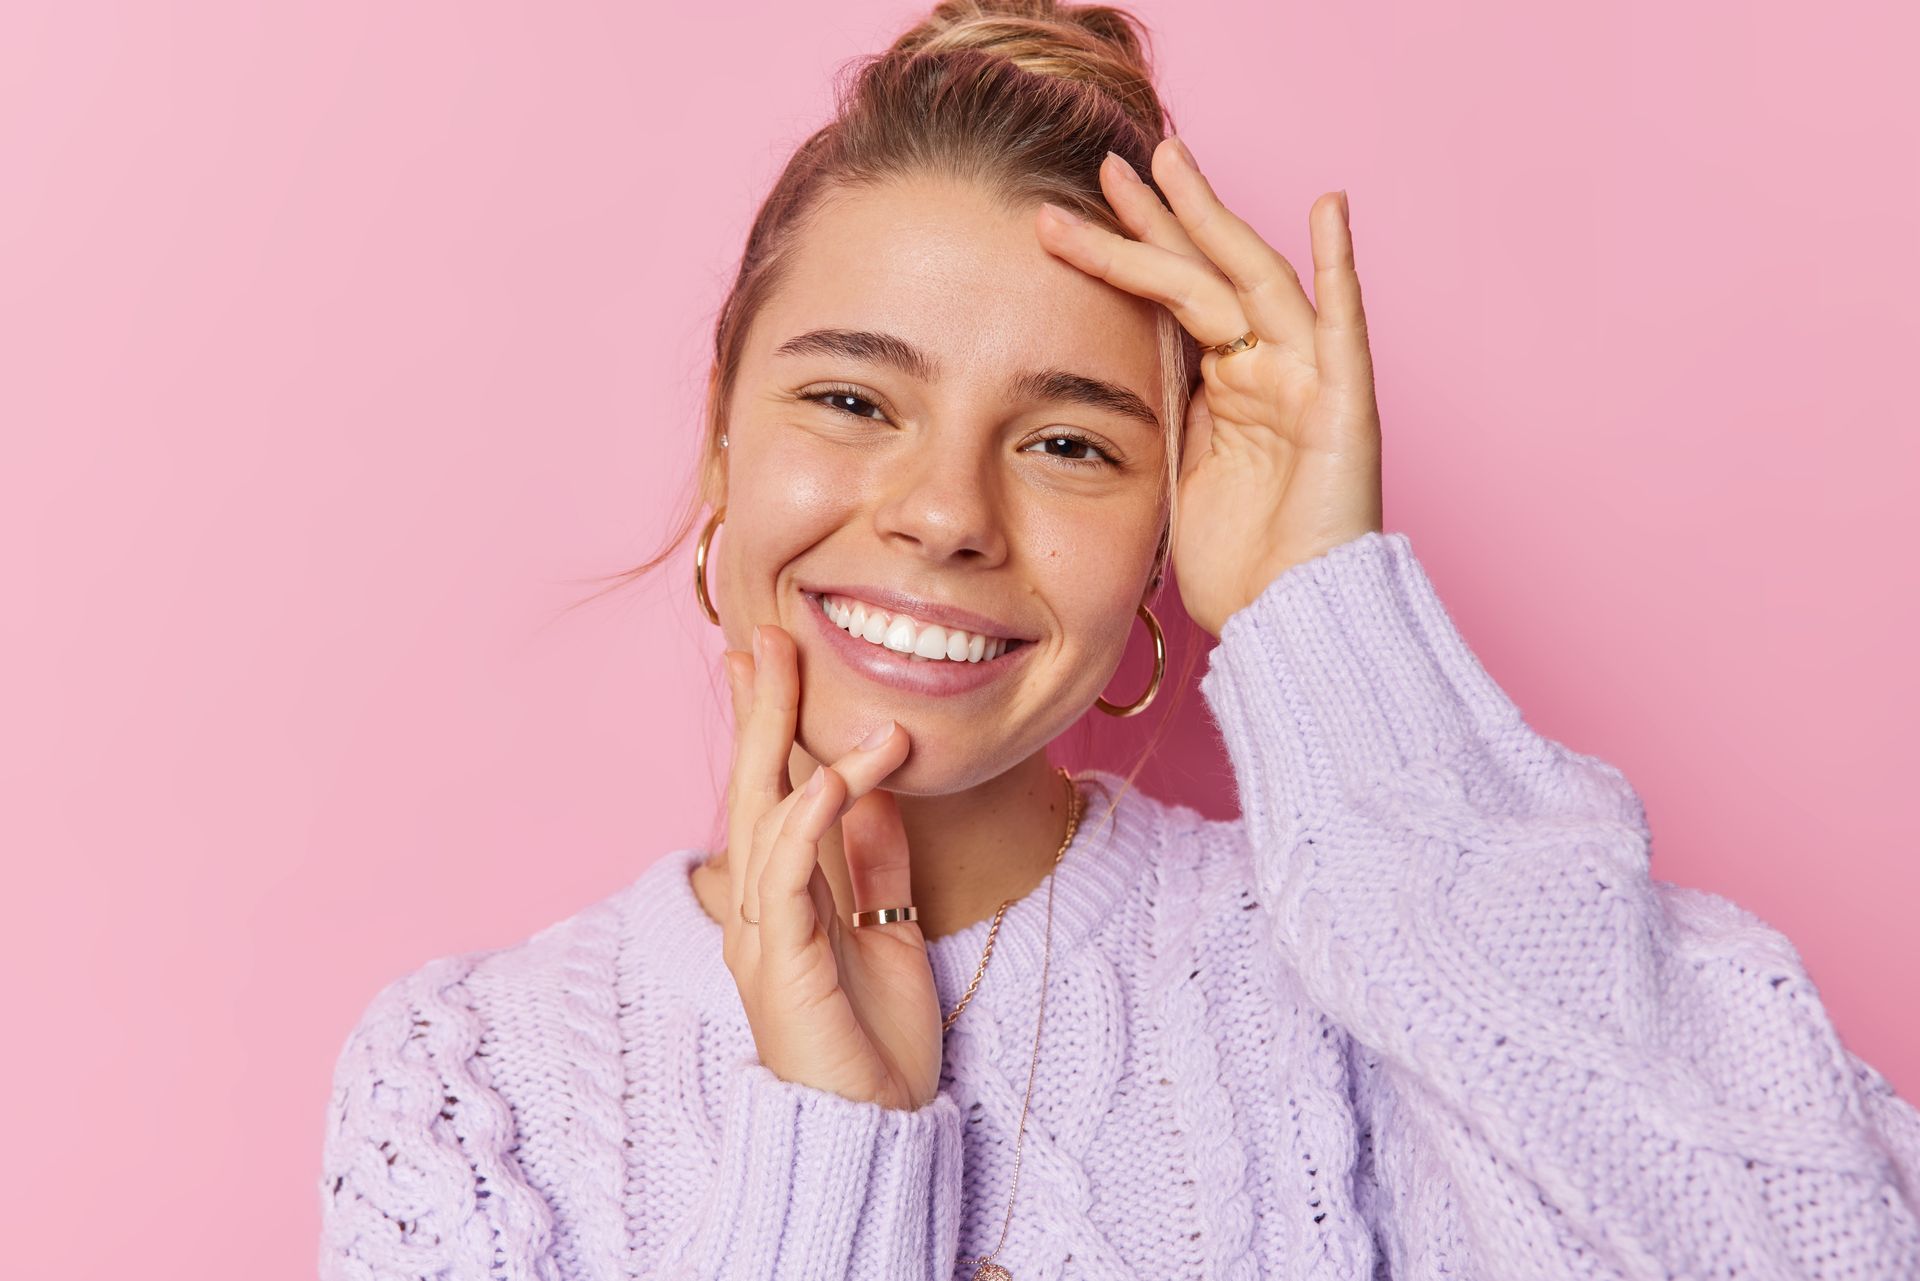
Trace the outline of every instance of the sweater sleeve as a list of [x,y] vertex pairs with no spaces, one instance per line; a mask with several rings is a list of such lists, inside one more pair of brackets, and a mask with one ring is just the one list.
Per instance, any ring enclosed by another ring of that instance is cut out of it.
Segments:
[[944,1094],[914,1112],[888,1109],[787,1082],[751,1058],[731,1065],[715,1175],[661,1259],[617,1258],[618,1246],[556,1249],[556,1210],[526,1178],[514,1156],[520,1140],[512,1108],[491,1084],[478,1056],[484,1021],[462,983],[484,952],[440,959],[385,987],[366,1008],[338,1057],[327,1115],[321,1173],[321,1281],[582,1281],[605,1275],[687,1278],[927,1278],[948,1281],[956,1259],[961,1198],[962,1122],[956,1103]]
[[1363,1138],[1354,1174],[1390,1276],[1920,1276],[1920,1115],[1842,1046],[1795,952],[1781,935],[1722,899],[1652,880],[1643,804],[1619,770],[1534,733],[1457,633],[1403,534],[1368,533],[1289,570],[1226,622],[1201,687],[1229,750],[1271,938],[1314,1002],[1352,1037],[1352,1097]]
[[371,1001],[348,1037],[336,1063],[326,1117],[319,1188],[322,1222],[318,1273],[322,1281],[453,1281],[481,1277],[513,1281],[560,1281],[547,1256],[553,1219],[547,1203],[524,1181],[510,1154],[515,1130],[508,1106],[472,1070],[481,1024],[459,985],[476,956],[441,958],[388,985]]
[[758,1278],[821,1281],[873,1277],[949,1281],[956,1263],[962,1190],[962,1120],[957,1103],[943,1093],[914,1111],[892,1109],[784,1080],[753,1058],[730,1065],[716,1176],[699,1214],[651,1275],[663,1278]]

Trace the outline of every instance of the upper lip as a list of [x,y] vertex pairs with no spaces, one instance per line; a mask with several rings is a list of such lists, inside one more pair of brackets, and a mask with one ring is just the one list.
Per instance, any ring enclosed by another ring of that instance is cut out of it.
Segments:
[[891,613],[904,613],[919,621],[957,628],[991,637],[1032,641],[1036,638],[992,617],[959,607],[936,602],[904,592],[877,586],[849,584],[833,585],[802,585],[802,590],[818,595],[850,597],[887,609]]

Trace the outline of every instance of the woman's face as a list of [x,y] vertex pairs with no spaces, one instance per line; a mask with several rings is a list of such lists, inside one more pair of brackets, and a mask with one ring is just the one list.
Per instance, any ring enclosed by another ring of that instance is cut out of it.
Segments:
[[[1033,231],[1033,210],[1011,215],[961,180],[920,178],[837,194],[820,207],[789,260],[790,272],[753,322],[727,413],[726,520],[715,550],[715,591],[729,648],[750,650],[752,625],[777,622],[797,644],[801,691],[797,743],[816,760],[831,764],[889,717],[910,733],[911,753],[886,786],[912,796],[953,793],[996,776],[1044,746],[1089,707],[1117,666],[1145,588],[1165,516],[1161,370],[1153,304],[1095,279],[1046,252]],[[888,643],[909,645],[964,657],[910,658]],[[857,601],[868,619],[853,636],[845,612]]]

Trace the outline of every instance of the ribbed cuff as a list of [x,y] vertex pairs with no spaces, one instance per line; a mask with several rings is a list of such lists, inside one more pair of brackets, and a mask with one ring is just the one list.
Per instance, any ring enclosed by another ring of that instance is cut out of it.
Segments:
[[726,1099],[720,1166],[698,1256],[717,1276],[838,1281],[850,1277],[949,1278],[957,1249],[962,1166],[962,1121],[958,1107],[946,1094],[913,1111],[886,1108],[784,1080],[756,1060],[735,1064]]
[[1444,759],[1463,745],[1523,729],[1520,713],[1462,640],[1403,533],[1368,532],[1282,573],[1252,602],[1227,618],[1200,685],[1232,759],[1246,815],[1278,819],[1316,815],[1350,803],[1372,784],[1402,775],[1412,763]]

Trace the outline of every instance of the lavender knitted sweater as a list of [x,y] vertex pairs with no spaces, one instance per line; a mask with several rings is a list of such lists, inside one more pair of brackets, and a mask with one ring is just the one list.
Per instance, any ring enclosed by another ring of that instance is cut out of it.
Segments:
[[[1841,1045],[1789,943],[1726,901],[1650,879],[1643,805],[1620,771],[1534,733],[1459,637],[1403,534],[1369,533],[1288,571],[1227,622],[1201,687],[1228,746],[1244,817],[1216,822],[1092,774],[1086,823],[1058,869],[1050,995],[1012,1227],[999,1257],[1020,1281],[1194,1278],[1920,1277],[1920,1115]],[[947,1036],[941,1095],[908,1113],[785,1082],[760,1065],[719,941],[686,879],[699,851],[670,852],[615,895],[511,947],[436,959],[380,991],[348,1038],[334,1074],[320,1180],[323,1278],[886,1278],[946,1278],[999,1237],[1032,1043],[1045,889],[1010,908],[980,992]],[[985,922],[931,943],[932,970],[949,1009],[973,974]]]

